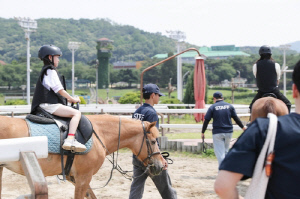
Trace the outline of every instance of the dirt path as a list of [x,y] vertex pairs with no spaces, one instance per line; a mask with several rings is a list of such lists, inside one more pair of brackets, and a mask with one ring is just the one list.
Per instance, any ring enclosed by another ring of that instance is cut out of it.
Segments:
[[[174,164],[169,166],[169,174],[174,188],[176,189],[179,199],[185,199],[200,198],[209,199],[218,198],[213,190],[213,186],[217,173],[217,159],[201,158],[203,159],[184,157],[172,157],[174,161]],[[116,171],[114,171],[113,177],[110,183],[104,188],[99,188],[104,185],[108,179],[111,168],[111,164],[106,160],[103,166],[93,178],[90,186],[93,188],[97,198],[106,199],[128,199],[131,182],[123,177]],[[5,168],[4,170],[3,177],[2,198],[7,199],[14,199],[23,194],[29,194],[30,190],[27,184],[26,177],[13,173]],[[48,177],[47,178],[49,193],[49,198],[58,199],[69,199],[73,198],[74,186],[68,182],[65,183],[57,181],[56,176]],[[157,199],[161,198],[152,181],[148,178],[146,182],[145,191],[143,199]],[[131,153],[127,152],[125,153],[120,153],[118,162],[124,170],[132,170],[131,157]],[[243,194],[249,183],[247,180],[246,182],[240,183],[239,188]]]

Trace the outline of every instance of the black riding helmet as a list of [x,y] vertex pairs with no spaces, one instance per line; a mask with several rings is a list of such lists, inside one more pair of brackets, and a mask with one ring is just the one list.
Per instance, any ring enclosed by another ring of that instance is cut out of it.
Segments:
[[268,54],[272,55],[271,48],[269,46],[265,45],[264,45],[260,47],[259,52],[260,55],[264,54]]
[[46,60],[51,62],[53,65],[53,58],[52,56],[52,60],[50,60],[48,59],[48,55],[55,56],[53,55],[57,55],[62,56],[62,52],[61,52],[60,48],[57,47],[53,45],[44,45],[39,49],[38,56],[39,58],[44,61],[46,58]]

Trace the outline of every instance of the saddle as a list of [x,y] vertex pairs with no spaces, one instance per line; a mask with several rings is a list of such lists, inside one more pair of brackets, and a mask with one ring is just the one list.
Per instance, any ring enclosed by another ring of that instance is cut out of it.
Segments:
[[272,97],[277,99],[277,96],[273,93],[265,93],[264,96],[263,94],[261,98],[266,97]]
[[[43,108],[38,107],[36,113],[35,111],[35,115],[31,114],[27,115],[26,118],[32,122],[42,124],[55,124],[60,123],[59,127],[61,132],[63,132],[63,137],[62,135],[63,141],[68,135],[68,127],[71,119],[69,118],[64,118],[57,116],[51,114],[42,109]],[[88,119],[88,118],[81,114],[81,118],[75,135],[76,140],[81,143],[84,144],[91,138],[93,131],[93,127],[91,123]]]
[[[61,145],[62,146],[64,139],[66,139],[68,135],[68,129],[71,118],[65,118],[53,115],[47,112],[41,108],[37,107],[35,114],[29,114],[25,117],[32,122],[42,124],[56,124],[59,128],[61,136],[60,137],[61,158],[62,170],[63,180],[65,180],[65,175],[69,175],[74,160],[75,154],[80,154],[73,151],[71,151],[62,149]],[[88,118],[81,114],[81,118],[78,127],[76,131],[75,137],[77,141],[83,144],[86,144],[91,137],[94,131],[91,123]],[[64,168],[63,161],[63,156],[67,154],[67,161],[65,166]]]

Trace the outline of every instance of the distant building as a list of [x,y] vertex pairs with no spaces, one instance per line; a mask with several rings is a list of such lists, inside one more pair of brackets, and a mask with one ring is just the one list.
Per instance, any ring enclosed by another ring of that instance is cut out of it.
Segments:
[[6,63],[4,61],[0,60],[0,65],[6,65]]
[[113,63],[113,68],[116,69],[136,69],[136,62],[117,62]]
[[[235,45],[225,45],[223,46],[201,47],[199,49],[200,54],[204,55],[205,58],[212,59],[226,59],[230,57],[239,56],[250,56],[250,54],[245,53],[241,51],[239,47],[235,47]],[[197,52],[193,51],[189,51],[182,54],[181,53],[182,62],[185,63],[195,63],[195,57],[198,56]],[[153,57],[161,59],[164,59],[168,57],[168,53],[164,53],[166,54],[158,54],[154,56]]]
[[142,67],[142,61],[139,61],[135,62],[117,62],[113,63],[113,68],[116,69],[138,69]]

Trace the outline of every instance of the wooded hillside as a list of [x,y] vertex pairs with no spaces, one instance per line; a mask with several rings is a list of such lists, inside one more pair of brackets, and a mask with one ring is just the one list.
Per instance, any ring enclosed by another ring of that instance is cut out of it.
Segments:
[[[71,61],[71,52],[67,47],[69,41],[76,41],[82,43],[75,55],[75,59],[86,63],[96,58],[96,40],[100,38],[105,37],[114,41],[113,46],[114,46],[113,55],[111,62],[123,60],[124,61],[138,61],[143,60],[147,57],[151,57],[156,54],[175,51],[175,45],[173,40],[158,33],[149,33],[131,26],[125,25],[120,25],[107,19],[96,19],[92,20],[88,19],[81,19],[77,20],[71,19],[37,19],[38,27],[37,31],[31,34],[31,51],[32,57],[37,57],[38,49],[44,44],[54,44],[61,48],[63,54],[62,58]],[[15,59],[26,56],[26,41],[24,37],[24,32],[18,24],[16,20],[0,18],[0,59],[8,63]]]

